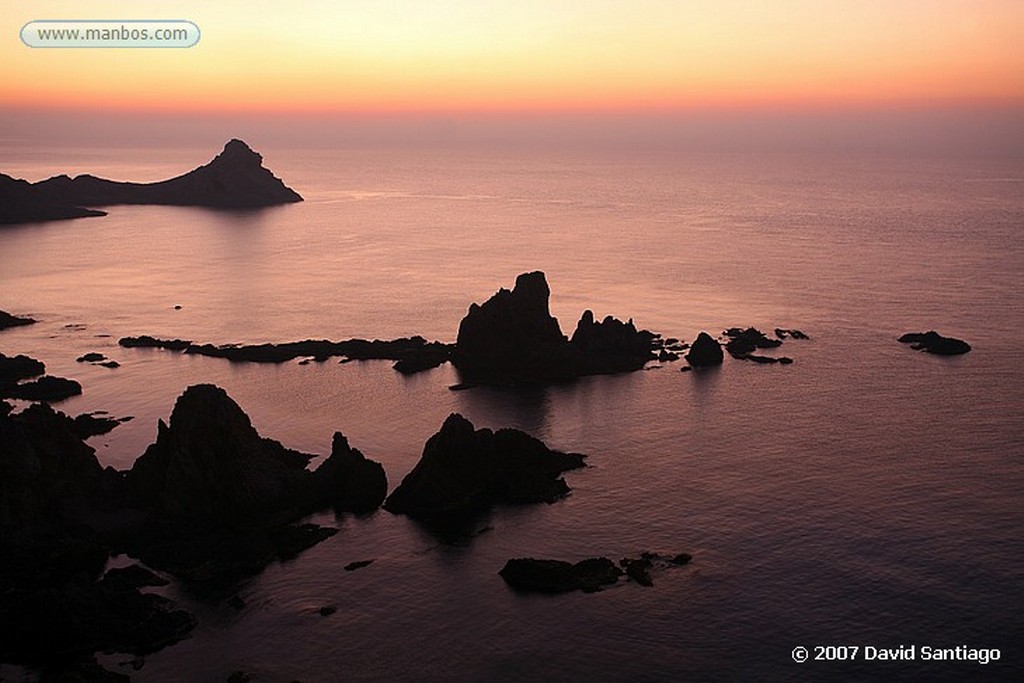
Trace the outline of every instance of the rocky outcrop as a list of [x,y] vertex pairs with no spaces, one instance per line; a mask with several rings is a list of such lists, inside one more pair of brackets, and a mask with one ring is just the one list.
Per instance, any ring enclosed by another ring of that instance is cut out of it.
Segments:
[[778,339],[771,339],[759,330],[753,327],[744,329],[732,327],[722,333],[730,339],[726,344],[726,349],[734,358],[742,358],[752,353],[757,349],[767,349],[779,347],[783,342]]
[[939,355],[958,355],[968,353],[972,347],[965,341],[955,338],[943,336],[933,330],[925,333],[907,333],[898,338],[898,342],[906,344],[910,344],[913,349]]
[[624,575],[634,582],[645,587],[654,586],[650,571],[686,565],[693,559],[689,554],[681,553],[670,557],[644,551],[640,556],[623,558],[618,565],[606,557],[591,558],[574,563],[558,560],[526,558],[509,559],[499,573],[509,586],[519,591],[554,594],[580,590],[587,592],[595,592],[614,584]]
[[689,350],[685,357],[690,366],[697,367],[703,367],[721,365],[723,361],[724,355],[720,344],[713,338],[705,332],[702,331],[697,337],[691,345]]
[[661,351],[666,356],[661,358],[653,352],[655,335],[647,330],[638,331],[631,319],[625,323],[607,315],[600,323],[596,322],[592,311],[585,310],[570,340],[570,345],[580,364],[579,374],[603,374],[638,370],[651,360],[672,360],[670,352]]
[[351,447],[342,433],[336,432],[333,437],[331,455],[313,472],[313,486],[319,507],[332,507],[339,510],[365,513],[376,509],[382,504],[387,494],[387,480],[382,464],[368,459],[357,449]]
[[157,439],[137,461],[128,474],[128,484],[141,505],[163,521],[230,526],[291,519],[331,505],[339,510],[365,512],[380,506],[388,488],[382,466],[351,447],[341,433],[335,433],[331,454],[314,473],[305,469],[312,456],[286,448],[276,441],[260,436],[240,407],[220,388],[213,385],[197,385],[188,388],[176,402],[169,424],[159,423]]
[[231,139],[213,160],[181,176],[153,183],[118,182],[83,174],[74,178],[63,174],[32,184],[0,175],[0,223],[12,223],[106,215],[101,211],[83,208],[124,204],[139,204],[197,206],[222,209],[252,209],[303,201],[302,197],[262,165],[262,157],[241,140]]
[[322,361],[332,357],[342,357],[348,360],[360,360],[383,359],[396,361],[394,368],[403,374],[411,374],[436,367],[448,361],[451,353],[452,345],[428,341],[419,336],[389,340],[373,340],[353,339],[336,342],[325,340],[308,340],[275,344],[271,343],[252,345],[227,344],[223,345],[196,344],[189,340],[167,340],[144,335],[136,337],[125,337],[119,340],[120,345],[127,348],[157,348],[225,359],[236,362],[279,363],[304,357]]
[[168,424],[159,421],[156,441],[137,460],[128,474],[128,483],[145,507],[162,518],[183,522],[230,524],[257,519],[291,505],[302,492],[309,456],[285,448],[278,442],[260,437],[244,412],[223,390],[213,385],[195,385],[187,389],[177,400]]
[[69,200],[61,199],[41,189],[35,184],[0,173],[0,225],[61,220],[89,217],[104,216],[105,212],[78,206]]
[[571,339],[567,339],[549,310],[550,291],[543,271],[519,274],[513,290],[501,289],[483,304],[472,304],[460,324],[452,360],[467,384],[482,383],[535,383],[568,379],[585,375],[640,370],[648,360],[655,360],[655,335],[646,331],[638,331],[631,320],[624,323],[610,316],[598,323],[591,311],[584,312]]
[[519,275],[512,291],[503,288],[481,305],[473,303],[460,323],[453,360],[459,370],[472,376],[531,380],[569,372],[570,356],[568,341],[562,333],[557,320],[550,314],[548,303],[550,292],[544,274],[537,271]]
[[[29,317],[21,317],[13,315],[5,311],[0,310],[0,330],[7,329],[13,327],[29,325],[36,323],[37,321]],[[0,183],[2,183],[2,178],[7,177],[0,174]],[[0,205],[2,205],[4,201],[0,200]]]
[[9,357],[0,352],[0,398],[10,398],[36,401],[57,402],[82,393],[82,387],[77,381],[53,376],[41,376],[45,371],[45,366],[42,362],[24,355]]
[[420,461],[385,501],[384,508],[391,512],[424,519],[454,518],[475,512],[497,503],[553,502],[571,490],[561,476],[564,471],[584,466],[584,456],[552,450],[536,439],[518,430],[502,429],[495,432],[485,428],[477,429],[460,414],[451,414],[438,432],[427,440]]

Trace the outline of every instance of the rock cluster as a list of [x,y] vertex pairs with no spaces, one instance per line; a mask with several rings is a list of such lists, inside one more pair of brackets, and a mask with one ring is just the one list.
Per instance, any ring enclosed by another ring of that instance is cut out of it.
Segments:
[[501,289],[483,304],[473,303],[460,323],[452,360],[467,383],[540,383],[589,375],[639,370],[646,362],[658,358],[653,352],[656,335],[646,331],[638,331],[632,321],[624,323],[608,315],[599,324],[590,310],[584,312],[571,339],[566,338],[549,309],[550,291],[543,271],[519,274],[513,290]]

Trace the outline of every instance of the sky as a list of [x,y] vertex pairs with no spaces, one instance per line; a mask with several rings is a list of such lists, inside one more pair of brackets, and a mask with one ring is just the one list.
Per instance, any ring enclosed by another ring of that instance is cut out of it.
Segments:
[[[713,0],[390,0],[197,2],[76,0],[69,2],[4,2],[0,63],[5,65],[0,94],[2,106],[180,110],[287,111],[549,111],[771,106],[805,107],[1024,102],[1024,3],[1019,0]],[[203,31],[199,45],[184,49],[30,49],[18,40],[18,29],[32,19],[105,19],[181,18],[193,20]]]
[[[63,113],[126,116],[336,116],[640,114],[770,112],[824,112],[958,110],[1024,111],[1024,3],[1020,0],[539,0],[219,0],[215,2],[81,0],[24,2],[0,1],[0,125],[13,126]],[[31,49],[20,42],[19,31],[26,22],[43,19],[189,19],[202,29],[200,43],[185,49]]]

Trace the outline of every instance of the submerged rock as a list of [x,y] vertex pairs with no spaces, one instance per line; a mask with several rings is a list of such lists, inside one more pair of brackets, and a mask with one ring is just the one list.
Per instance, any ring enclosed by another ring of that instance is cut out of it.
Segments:
[[604,586],[615,584],[623,572],[609,559],[604,557],[584,559],[574,564],[566,561],[528,558],[516,558],[508,560],[499,573],[508,585],[519,591],[547,593],[552,594],[581,590],[585,592],[597,592]]
[[965,341],[955,338],[943,336],[933,330],[925,333],[907,333],[898,338],[899,343],[910,344],[913,349],[939,355],[959,355],[971,351],[971,346]]
[[697,337],[691,345],[689,350],[685,357],[688,363],[694,367],[705,367],[719,365],[723,362],[724,355],[720,344],[713,338],[705,332],[702,331]]
[[471,423],[459,414],[451,414],[438,432],[427,440],[420,461],[385,501],[384,508],[391,512],[421,518],[455,517],[483,509],[497,503],[520,503],[553,502],[571,490],[559,474],[584,465],[584,456],[552,450],[536,439],[518,430],[504,429],[493,432],[489,429],[475,429]]

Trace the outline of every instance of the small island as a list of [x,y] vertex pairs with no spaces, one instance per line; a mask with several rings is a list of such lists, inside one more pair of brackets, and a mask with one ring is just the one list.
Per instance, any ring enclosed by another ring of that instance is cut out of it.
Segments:
[[254,209],[304,201],[302,197],[264,166],[262,156],[241,140],[231,139],[216,157],[208,163],[180,176],[152,183],[138,183],[114,181],[86,174],[73,177],[60,175],[34,183],[0,174],[0,224],[27,223],[107,215],[94,207],[129,204],[145,205],[197,206],[218,209]]

